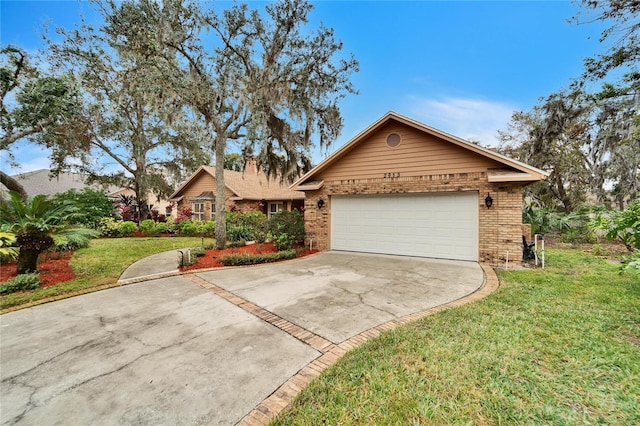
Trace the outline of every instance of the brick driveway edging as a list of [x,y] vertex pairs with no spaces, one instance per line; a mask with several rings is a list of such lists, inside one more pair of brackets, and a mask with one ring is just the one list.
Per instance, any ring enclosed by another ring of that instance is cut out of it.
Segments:
[[385,331],[389,331],[408,323],[445,310],[477,301],[499,289],[499,281],[493,268],[487,263],[479,263],[484,273],[484,284],[474,292],[457,300],[386,322],[356,335],[336,345],[330,341],[230,292],[195,275],[206,270],[195,270],[186,272],[176,271],[123,280],[91,289],[86,289],[0,310],[1,314],[37,305],[97,291],[172,276],[182,276],[213,292],[222,298],[278,328],[320,352],[319,356],[279,387],[239,421],[236,425],[245,426],[265,426],[288,406],[293,400],[313,379],[317,377],[327,368],[334,364],[347,352],[358,347]]
[[344,354],[386,331],[392,330],[398,327],[444,310],[460,306],[480,300],[497,290],[499,286],[499,281],[493,268],[488,263],[480,263],[484,276],[484,283],[478,290],[457,300],[399,318],[393,320],[369,329],[346,340],[337,345],[312,332],[301,327],[251,302],[201,278],[191,273],[185,273],[184,277],[209,290],[233,304],[253,314],[272,325],[319,351],[321,355],[303,368],[283,384],[236,424],[240,426],[265,426],[290,404],[293,400],[312,380],[320,375],[324,370],[337,362]]

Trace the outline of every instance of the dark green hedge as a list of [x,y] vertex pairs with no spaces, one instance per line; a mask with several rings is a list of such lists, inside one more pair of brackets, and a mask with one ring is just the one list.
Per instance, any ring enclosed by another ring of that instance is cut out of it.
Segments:
[[295,250],[288,250],[275,253],[265,254],[234,254],[221,257],[220,262],[225,266],[234,266],[251,265],[274,262],[282,260],[291,259],[295,258],[297,254]]

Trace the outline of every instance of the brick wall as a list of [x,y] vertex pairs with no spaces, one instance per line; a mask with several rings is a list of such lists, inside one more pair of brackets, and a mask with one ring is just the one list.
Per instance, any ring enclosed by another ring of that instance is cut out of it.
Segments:
[[[328,250],[330,246],[330,227],[331,195],[360,195],[472,191],[478,191],[479,227],[479,261],[489,263],[495,266],[503,266],[508,256],[510,263],[520,264],[522,257],[521,239],[523,230],[521,218],[522,198],[521,183],[489,183],[485,172],[463,173],[394,178],[383,178],[352,180],[326,181],[320,190],[306,192],[305,209],[305,228],[307,235],[320,250]],[[493,206],[489,209],[485,208],[484,199],[489,192],[493,200]],[[316,204],[321,197],[325,203],[320,210]]]

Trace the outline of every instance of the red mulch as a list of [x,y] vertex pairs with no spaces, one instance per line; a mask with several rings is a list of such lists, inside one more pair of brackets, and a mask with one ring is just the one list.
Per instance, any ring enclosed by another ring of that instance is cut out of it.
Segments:
[[[63,253],[45,253],[41,255],[38,264],[38,271],[42,283],[42,287],[47,287],[76,278],[69,264],[73,252],[67,252]],[[264,254],[277,252],[273,244],[269,243],[258,245],[254,244],[236,248],[229,248],[222,250],[207,250],[205,256],[201,256],[195,264],[182,268],[183,271],[206,268],[221,267],[219,258],[227,254],[237,254],[248,253],[255,254],[259,253]],[[4,282],[16,276],[17,266],[15,262],[0,264],[0,282]],[[298,257],[302,257],[317,252],[318,250],[310,250],[298,245]]]
[[[75,276],[69,264],[72,252],[66,252],[64,253],[45,253],[40,256],[37,269],[42,283],[41,287],[47,287],[73,279]],[[16,262],[0,264],[0,282],[4,282],[17,275],[17,267]]]
[[[229,254],[243,254],[247,253],[252,254],[262,254],[275,253],[278,251],[272,243],[266,243],[262,244],[253,244],[235,248],[228,248],[221,250],[210,249],[206,251],[204,256],[199,257],[195,264],[181,268],[182,271],[186,271],[198,269],[220,267],[224,266],[218,260],[223,256]],[[301,257],[318,252],[316,249],[310,250],[300,245],[295,248],[299,252],[297,257]]]

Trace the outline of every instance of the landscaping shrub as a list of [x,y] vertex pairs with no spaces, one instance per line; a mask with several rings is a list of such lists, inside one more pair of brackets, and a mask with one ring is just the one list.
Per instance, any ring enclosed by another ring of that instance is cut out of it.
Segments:
[[297,254],[295,250],[287,250],[285,251],[280,251],[276,253],[264,254],[236,254],[226,255],[221,258],[220,261],[224,266],[234,266],[251,265],[274,262],[282,260],[291,259],[295,258]]
[[620,269],[620,273],[629,272],[634,272],[640,275],[640,250],[635,250],[631,256],[625,257],[623,259],[623,264]]
[[603,211],[599,212],[590,223],[590,228],[606,232],[607,239],[620,241],[631,252],[635,250],[640,250],[640,199],[628,205],[626,209],[621,211]]
[[230,240],[235,241],[242,239],[255,241],[258,243],[264,243],[267,238],[269,230],[269,224],[267,216],[263,213],[259,211],[250,211],[244,213],[232,212],[228,213],[226,218],[227,230],[227,235],[233,234],[233,238],[229,237]]
[[88,247],[91,239],[100,236],[100,232],[96,230],[87,228],[73,228],[64,233],[52,235],[54,245],[50,250],[57,251],[73,251],[82,248]]
[[112,217],[106,217],[99,220],[97,227],[98,231],[99,231],[101,236],[110,237],[116,237],[120,236],[120,225],[121,221],[117,220]]
[[246,245],[246,240],[242,239],[241,240],[235,241],[230,241],[226,243],[226,248],[228,248],[241,247]]
[[251,230],[251,234],[250,238],[254,241],[259,244],[263,243],[266,241],[269,230],[269,223],[268,219],[266,215],[259,211],[248,212],[243,214],[245,223]]
[[136,223],[129,221],[123,221],[119,223],[119,235],[122,236],[130,236],[134,235],[138,228],[136,224]]
[[56,194],[52,200],[56,203],[72,202],[79,210],[71,217],[69,223],[75,225],[81,225],[95,229],[98,228],[101,220],[110,217],[113,211],[113,203],[109,198],[105,191],[86,188],[81,191],[71,189],[63,193]]
[[186,236],[196,236],[198,233],[198,224],[190,220],[183,220],[179,222],[178,221],[177,226],[178,230],[181,235]]
[[226,222],[227,227],[232,226],[240,226],[245,225],[245,222],[243,218],[243,213],[237,212],[232,212],[234,211],[230,212],[226,212],[226,219],[225,224]]
[[629,272],[633,272],[640,273],[640,199],[628,205],[626,209],[622,211],[601,211],[593,219],[589,225],[594,230],[606,232],[607,239],[620,241],[631,252],[630,256],[625,258],[620,269],[620,273]]
[[236,225],[227,225],[227,237],[230,241],[234,242],[242,240],[250,240],[252,232],[251,228],[247,226],[243,225],[238,226]]
[[272,216],[269,220],[269,230],[275,241],[283,234],[287,234],[293,239],[294,243],[298,241],[303,241],[305,236],[304,227],[304,217],[299,211],[295,210],[293,211],[282,211],[279,213]]
[[147,220],[143,220],[140,224],[140,231],[142,231],[145,235],[150,236],[157,235],[158,232],[155,221],[151,219],[145,219]]
[[177,216],[176,223],[179,223],[186,220],[190,220],[193,215],[192,209],[188,206],[183,206],[185,207],[180,208]]
[[167,217],[165,222],[166,226],[167,227],[166,232],[171,233],[175,233],[179,232],[178,225],[175,218],[171,216]]
[[205,248],[199,246],[188,249],[180,250],[184,253],[179,257],[179,266],[189,266],[197,262],[197,258],[205,255],[206,253]]
[[531,224],[532,234],[544,234],[557,237],[563,242],[572,244],[587,243],[593,243],[597,242],[597,236],[589,226],[591,216],[595,214],[592,209],[584,209],[574,213],[569,214],[561,212],[557,212],[547,208],[543,209],[536,209],[531,206],[528,206],[523,209],[523,223]]
[[208,221],[202,223],[201,232],[200,236],[209,237],[213,237],[215,234],[215,221]]
[[158,222],[155,226],[155,230],[156,234],[168,233],[169,225],[165,222]]
[[191,248],[191,255],[193,256],[200,257],[205,255],[206,254],[205,249],[204,247],[198,246],[199,247],[195,247]]
[[288,250],[293,249],[296,241],[293,236],[287,233],[283,233],[274,238],[274,244],[278,251]]
[[20,274],[0,285],[0,294],[6,294],[26,290],[33,290],[39,288],[40,284],[40,279],[37,273]]

